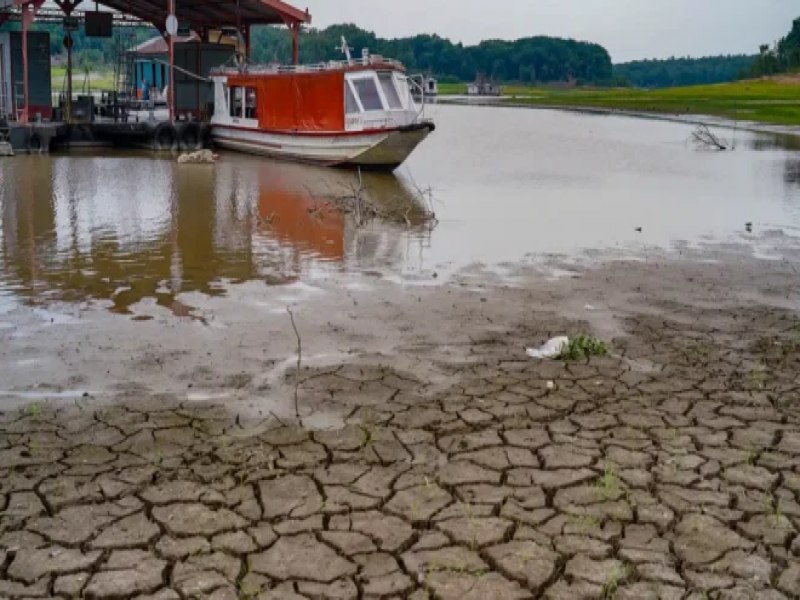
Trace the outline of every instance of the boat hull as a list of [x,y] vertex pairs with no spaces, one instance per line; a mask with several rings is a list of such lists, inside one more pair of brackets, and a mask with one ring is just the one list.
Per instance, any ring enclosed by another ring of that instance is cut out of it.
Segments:
[[392,170],[398,167],[434,129],[433,123],[424,122],[392,129],[331,134],[321,133],[281,133],[219,125],[212,125],[212,137],[216,145],[222,148],[275,158],[334,166],[355,167],[378,170]]

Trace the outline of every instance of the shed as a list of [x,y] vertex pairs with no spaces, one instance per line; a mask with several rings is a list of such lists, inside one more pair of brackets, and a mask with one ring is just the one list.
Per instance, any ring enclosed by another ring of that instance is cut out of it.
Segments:
[[[0,32],[0,116],[5,115],[15,119],[18,113],[24,109],[25,105],[23,83],[23,54],[22,33],[18,31]],[[49,32],[28,32],[28,53],[27,67],[30,89],[29,93],[30,103],[28,112],[32,118],[38,115],[46,119],[52,118],[52,94]]]

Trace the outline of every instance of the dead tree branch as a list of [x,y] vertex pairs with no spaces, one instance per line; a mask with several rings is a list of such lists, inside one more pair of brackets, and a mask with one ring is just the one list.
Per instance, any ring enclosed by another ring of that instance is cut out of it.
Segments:
[[299,393],[300,373],[302,358],[302,344],[300,335],[296,325],[291,307],[287,306],[286,309],[290,317],[291,324],[297,339],[297,360],[295,377],[294,396],[294,401],[296,418],[300,419],[299,406]]
[[707,125],[703,124],[697,127],[691,134],[691,139],[697,147],[702,148],[713,149],[723,151],[728,149],[728,141],[714,134]]

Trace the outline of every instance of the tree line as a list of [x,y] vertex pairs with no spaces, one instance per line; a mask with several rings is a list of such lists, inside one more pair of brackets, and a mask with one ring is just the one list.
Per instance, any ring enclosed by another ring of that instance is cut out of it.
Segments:
[[642,60],[614,65],[614,74],[616,82],[644,88],[657,88],[709,84],[735,81],[746,75],[750,70],[756,58],[756,56],[738,55],[696,58],[673,58],[662,60]]
[[[353,24],[334,25],[323,29],[309,28],[301,32],[300,58],[304,63],[341,59],[341,37],[345,36],[355,56],[359,56],[362,48],[402,61],[410,72],[430,73],[444,82],[472,81],[479,73],[500,82],[539,83],[566,83],[656,88],[727,82],[743,78],[770,75],[800,69],[800,17],[793,22],[791,31],[773,46],[761,45],[758,56],[736,55],[695,58],[673,58],[662,60],[642,60],[613,65],[609,53],[599,44],[543,36],[529,37],[514,41],[488,40],[472,46],[452,42],[435,34],[391,39],[382,38]],[[154,28],[116,29],[112,39],[86,37],[82,29],[73,33],[73,48],[76,66],[99,68],[112,65],[120,48],[128,49],[158,34]],[[261,26],[252,28],[252,59],[256,62],[289,62],[291,58],[291,38],[284,28]],[[64,58],[63,31],[60,25],[35,23],[34,28],[50,32],[52,56]],[[6,23],[0,29],[19,29],[19,23]]]
[[[385,39],[351,24],[329,26],[324,29],[308,29],[301,34],[300,49],[301,62],[318,62],[341,58],[341,36],[345,37],[355,56],[359,56],[363,48],[368,48],[372,54],[379,54],[399,60],[412,72],[429,72],[444,81],[472,81],[479,72],[498,81],[512,81],[525,83],[582,82],[598,84],[611,82],[612,65],[609,53],[600,45],[587,42],[541,36],[525,38],[514,41],[490,40],[472,46],[454,42],[436,35],[424,35],[395,39]],[[257,62],[288,61],[291,57],[291,41],[285,30],[271,27],[259,27],[253,29],[252,40],[253,59]]]

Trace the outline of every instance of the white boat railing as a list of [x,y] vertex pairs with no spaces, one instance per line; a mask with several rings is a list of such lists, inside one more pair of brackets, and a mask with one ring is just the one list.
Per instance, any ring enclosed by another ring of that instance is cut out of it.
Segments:
[[404,70],[404,66],[400,61],[389,59],[376,55],[372,55],[363,60],[352,59],[348,61],[333,61],[304,65],[295,65],[273,64],[268,65],[258,64],[246,64],[240,67],[234,66],[223,66],[211,70],[211,75],[266,74],[297,73],[310,73],[341,70],[361,66],[378,68],[383,67]]
[[420,99],[420,108],[416,116],[416,120],[418,120],[425,117],[426,96],[424,86],[424,76],[420,74],[421,75],[415,75],[407,76],[406,79],[409,84],[409,105],[411,106],[415,105],[414,90],[418,90],[418,94]]

